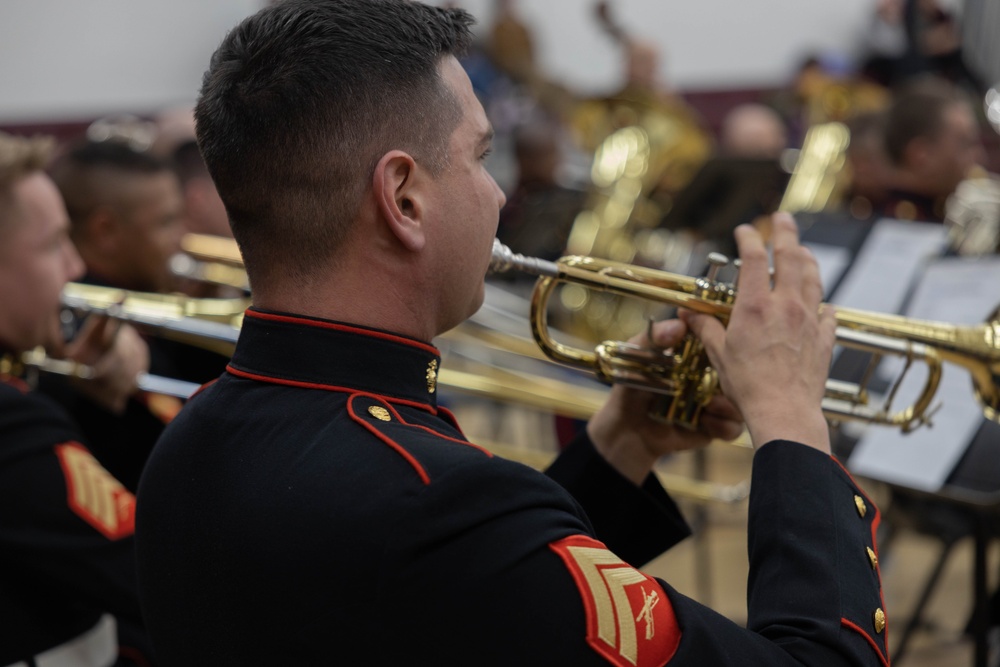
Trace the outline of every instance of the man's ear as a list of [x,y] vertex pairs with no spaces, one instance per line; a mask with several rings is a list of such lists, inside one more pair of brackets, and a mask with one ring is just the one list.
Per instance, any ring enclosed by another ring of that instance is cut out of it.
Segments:
[[416,252],[421,250],[425,244],[424,211],[417,166],[412,156],[402,151],[394,150],[387,153],[381,158],[376,166],[373,177],[373,189],[379,210],[391,231],[408,250]]

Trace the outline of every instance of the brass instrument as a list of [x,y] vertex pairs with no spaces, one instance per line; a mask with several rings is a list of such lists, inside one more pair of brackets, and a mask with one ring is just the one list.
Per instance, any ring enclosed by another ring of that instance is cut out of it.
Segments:
[[[129,323],[152,334],[228,355],[234,350],[247,300],[241,299],[201,299],[142,293],[70,283],[64,288],[63,302],[65,306],[79,313],[100,313]],[[605,394],[600,387],[585,387],[579,383],[452,358],[438,374],[438,389],[542,410],[579,419],[589,418],[604,402]],[[722,484],[691,479],[682,475],[658,472],[666,487],[678,495],[701,502],[709,501],[732,505],[742,503],[749,494],[748,483]],[[537,359],[540,355],[535,343],[493,330],[475,330],[461,327],[442,336],[449,344],[458,341]],[[87,379],[93,375],[92,369],[76,363],[47,357],[40,351],[32,351],[16,361],[0,358],[0,372],[18,372],[26,368]],[[138,378],[141,390],[187,399],[198,387],[194,384],[144,374]],[[543,467],[549,462],[549,455],[539,452],[529,461],[530,453],[490,444],[508,458]]]
[[949,246],[957,255],[968,256],[988,255],[1000,251],[1000,180],[994,175],[984,175],[962,181],[947,201],[945,223],[949,230]]
[[62,305],[69,310],[87,313],[99,313],[131,324],[142,330],[151,331],[161,337],[226,355],[232,355],[244,312],[250,304],[249,299],[197,299],[180,296],[133,292],[115,288],[69,283],[63,288]]
[[[251,303],[246,299],[197,299],[180,296],[133,292],[112,288],[70,283],[64,288],[62,300],[64,307],[80,313],[98,313],[126,322],[153,335],[230,356],[234,351],[244,312]],[[604,397],[599,388],[582,387],[578,384],[516,371],[457,361],[452,368],[442,368],[437,379],[439,387],[470,395],[487,397],[585,420],[603,403]],[[85,378],[89,369],[74,364],[36,355],[23,360],[44,371]],[[476,336],[475,345],[482,345],[485,338],[498,348],[509,351],[518,348],[516,341],[497,332]],[[448,336],[455,340],[462,332],[450,332]],[[151,386],[157,379],[144,378]]]
[[[90,366],[70,360],[58,359],[48,356],[43,347],[38,347],[23,354],[18,358],[11,356],[0,357],[0,375],[26,376],[29,384],[34,384],[31,375],[35,373],[49,373],[84,380],[93,380],[96,376],[95,370]],[[201,386],[196,383],[141,372],[136,378],[136,388],[142,392],[187,399]]]
[[822,211],[830,202],[838,201],[842,187],[841,177],[846,161],[846,152],[850,139],[850,133],[846,125],[838,121],[813,126],[808,130],[785,192],[777,210],[792,213]]
[[[644,299],[713,316],[727,322],[736,295],[735,284],[716,280],[718,268],[728,261],[723,257],[712,260],[715,265],[706,278],[696,278],[587,257],[569,256],[553,262],[519,256],[495,241],[491,269],[498,272],[514,269],[540,276],[532,298],[531,312],[532,332],[543,352],[554,361],[594,371],[601,380],[641,387],[667,397],[659,415],[665,420],[694,429],[703,406],[719,391],[717,373],[709,367],[702,345],[690,335],[677,352],[666,352],[615,341],[605,341],[592,352],[566,346],[553,339],[546,326],[548,301],[557,285],[568,283],[595,290]],[[1000,422],[1000,312],[995,311],[985,324],[965,327],[847,309],[837,309],[837,344],[872,353],[876,360],[885,355],[899,355],[905,359],[904,375],[914,361],[923,361],[928,372],[922,391],[910,406],[892,412],[891,402],[904,376],[898,378],[881,405],[873,406],[864,384],[828,381],[822,410],[833,421],[851,420],[899,427],[904,433],[930,423],[931,404],[940,380],[943,361],[959,365],[969,372],[985,416]]]
[[247,294],[250,290],[249,282],[237,244],[233,239],[211,235],[188,233],[183,236],[181,242],[181,252],[171,258],[170,264],[171,270],[174,275],[212,285],[232,288]]

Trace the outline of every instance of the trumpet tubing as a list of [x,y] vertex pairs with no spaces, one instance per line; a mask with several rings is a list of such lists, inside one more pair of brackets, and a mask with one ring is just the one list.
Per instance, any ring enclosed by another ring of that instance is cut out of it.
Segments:
[[[563,345],[550,335],[546,319],[548,301],[558,285],[566,283],[647,300],[715,316],[726,324],[737,296],[734,284],[715,280],[720,259],[707,277],[697,278],[587,257],[569,256],[552,263],[516,255],[497,241],[493,249],[493,271],[517,270],[539,276],[531,302],[532,334],[544,353],[554,361],[594,371],[601,380],[645,388],[668,397],[658,415],[668,421],[690,428],[696,428],[701,409],[719,389],[717,376],[709,366],[700,343],[690,335],[676,352],[651,349],[609,340],[590,351]],[[837,344],[871,353],[877,359],[887,355],[901,356],[909,367],[914,361],[924,363],[928,370],[923,389],[911,405],[893,412],[889,406],[903,377],[898,379],[881,406],[872,406],[864,385],[829,381],[822,406],[828,418],[892,425],[906,432],[930,422],[931,405],[939,383],[944,362],[957,365],[968,371],[986,417],[1000,422],[1000,314],[996,310],[985,324],[961,326],[848,309],[837,309]]]

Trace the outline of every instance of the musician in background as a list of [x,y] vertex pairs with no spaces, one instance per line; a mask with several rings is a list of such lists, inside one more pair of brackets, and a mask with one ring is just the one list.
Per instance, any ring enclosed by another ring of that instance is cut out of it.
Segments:
[[894,184],[894,170],[886,151],[885,136],[886,113],[882,112],[866,112],[851,118],[847,124],[851,138],[844,155],[849,171],[849,181],[844,198],[846,209],[854,219],[867,220],[885,209],[890,190]]
[[86,265],[87,275],[86,282],[142,292],[170,292],[175,281],[169,267],[169,259],[180,250],[180,242],[183,231],[183,201],[179,181],[168,163],[145,152],[136,151],[124,142],[111,140],[102,142],[86,141],[74,146],[56,162],[51,171],[71,217],[72,238]]
[[561,128],[550,122],[539,121],[516,128],[514,132],[514,151],[517,167],[517,183],[500,215],[497,237],[514,251],[525,255],[555,260],[564,254],[569,234],[576,216],[584,206],[586,193],[558,183],[557,172],[562,159],[559,138]]
[[898,92],[894,97],[885,121],[885,144],[887,154],[894,168],[893,185],[881,210],[883,216],[897,219],[939,222],[944,221],[946,200],[969,174],[985,160],[978,122],[967,99],[948,83],[932,79],[919,82]]
[[[169,162],[115,140],[98,142],[86,140],[75,145],[57,159],[50,172],[64,200],[70,217],[70,235],[87,268],[82,283],[133,291],[157,293],[173,291],[176,283],[168,262],[179,251],[183,227],[183,202],[179,181]],[[40,389],[56,399],[72,414],[94,445],[96,457],[134,493],[145,461],[164,427],[182,407],[180,398],[143,393],[132,396],[123,410],[116,413],[95,409],[91,402],[59,377],[44,379]],[[227,358],[170,341],[148,337],[151,374],[199,383],[207,382],[221,374]]]
[[738,158],[750,158],[779,160],[788,146],[788,131],[781,116],[771,107],[755,103],[745,103],[737,106],[730,110],[723,119],[720,131],[718,153],[723,156]]
[[[64,665],[106,667],[116,662],[120,640],[125,640],[119,664],[149,664],[136,593],[133,553],[134,497],[94,459],[75,423],[57,404],[31,388],[18,373],[20,354],[51,342],[56,335],[60,292],[67,281],[81,277],[84,266],[69,238],[69,219],[56,187],[42,170],[50,154],[51,140],[16,138],[0,132],[0,591],[0,665]],[[135,377],[149,362],[142,340],[130,326],[94,320],[66,350],[72,360],[89,363],[99,375],[80,389],[108,410],[120,408],[135,387]]]
[[[829,452],[828,427],[819,408],[836,327],[833,313],[819,308],[822,291],[816,261],[798,244],[795,223],[786,215],[774,220],[774,289],[762,238],[749,226],[737,230],[743,262],[740,293],[727,329],[708,315],[661,323],[634,342],[663,348],[678,344],[688,326],[703,338],[729,398],[715,396],[696,431],[666,426],[648,417],[653,395],[619,387],[545,476],[469,443],[436,396],[441,357],[431,341],[479,309],[503,195],[484,166],[493,131],[456,56],[470,42],[470,15],[403,0],[287,0],[262,10],[231,31],[213,57],[196,112],[200,145],[228,212],[255,290],[228,373],[193,398],[166,431],[148,463],[139,494],[137,532],[141,596],[157,652],[166,665],[232,664],[507,665],[885,665],[885,623],[873,537],[879,514]],[[749,629],[742,628],[636,569],[689,532],[676,507],[650,470],[660,455],[738,433],[738,407],[758,448],[750,510]]]

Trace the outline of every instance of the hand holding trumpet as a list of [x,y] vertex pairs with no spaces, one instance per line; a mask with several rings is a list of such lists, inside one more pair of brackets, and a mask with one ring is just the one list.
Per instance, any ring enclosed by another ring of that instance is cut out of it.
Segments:
[[774,439],[794,440],[829,453],[830,449],[828,428],[821,407],[836,330],[834,308],[825,305],[820,311],[822,288],[817,264],[811,253],[799,244],[796,223],[786,214],[776,214],[773,219],[774,274],[773,283],[769,275],[767,252],[760,234],[751,227],[743,226],[735,230],[742,266],[739,278],[739,294],[726,327],[714,316],[685,312],[681,315],[706,348],[712,367],[718,371],[723,393],[736,404],[745,419],[754,445],[758,447]]
[[640,485],[659,455],[706,445],[713,439],[734,440],[740,433],[745,420],[755,447],[777,439],[796,441],[830,453],[828,428],[821,407],[837,325],[832,307],[820,307],[822,288],[817,263],[809,251],[799,245],[797,227],[789,215],[774,215],[774,246],[775,268],[773,288],[763,237],[749,225],[736,230],[742,265],[739,281],[739,294],[726,327],[714,316],[681,310],[681,320],[663,321],[651,329],[653,341],[644,333],[629,342],[666,349],[679,345],[688,329],[702,341],[713,367],[718,371],[723,393],[714,395],[702,413],[695,431],[655,422],[648,415],[656,394],[615,384],[608,401],[588,424],[588,432],[597,449],[618,471]]

